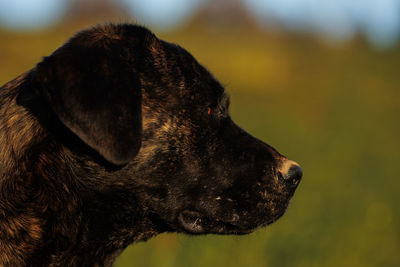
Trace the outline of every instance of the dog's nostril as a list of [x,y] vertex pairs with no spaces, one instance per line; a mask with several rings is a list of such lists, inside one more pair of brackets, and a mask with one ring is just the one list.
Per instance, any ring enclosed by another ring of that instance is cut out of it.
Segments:
[[282,170],[278,171],[278,177],[287,184],[293,186],[297,186],[301,179],[303,175],[302,169],[297,163],[293,162],[289,167],[289,168]]

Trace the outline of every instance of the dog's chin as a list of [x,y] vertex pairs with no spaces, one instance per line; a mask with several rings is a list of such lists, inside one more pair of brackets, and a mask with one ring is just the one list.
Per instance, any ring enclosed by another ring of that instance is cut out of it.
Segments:
[[239,221],[235,223],[230,222],[226,222],[222,220],[218,219],[214,219],[206,216],[199,212],[191,210],[184,210],[178,214],[177,220],[179,225],[177,231],[183,232],[194,235],[207,234],[218,234],[237,235],[241,235],[248,234],[252,232],[260,227],[265,226],[271,223],[276,220],[275,218],[267,221],[261,225],[241,226]]

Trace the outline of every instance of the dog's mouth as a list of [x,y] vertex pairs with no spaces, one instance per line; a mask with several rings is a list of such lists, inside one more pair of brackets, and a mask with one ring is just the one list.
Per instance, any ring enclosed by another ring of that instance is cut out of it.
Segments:
[[220,234],[235,234],[237,235],[242,234],[246,234],[250,233],[258,227],[251,227],[250,229],[241,227],[231,222],[226,222],[219,219],[212,219],[208,217],[203,215],[199,212],[191,210],[185,210],[180,212],[177,219],[183,231],[192,234],[203,234],[207,233]]

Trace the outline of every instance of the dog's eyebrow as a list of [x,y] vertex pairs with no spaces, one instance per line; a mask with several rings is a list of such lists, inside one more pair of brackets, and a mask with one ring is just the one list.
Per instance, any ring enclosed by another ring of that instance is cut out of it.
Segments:
[[220,103],[226,107],[228,107],[230,103],[230,98],[229,94],[225,91],[224,92],[221,99]]
[[230,103],[230,97],[228,93],[224,90],[220,98],[219,97],[218,106],[221,110],[228,110]]

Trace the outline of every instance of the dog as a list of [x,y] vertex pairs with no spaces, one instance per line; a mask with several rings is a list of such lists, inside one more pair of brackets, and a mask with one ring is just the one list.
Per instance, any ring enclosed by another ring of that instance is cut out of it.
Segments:
[[204,234],[246,234],[272,223],[283,215],[302,177],[301,166],[280,154],[272,147],[248,134],[233,122],[228,113],[229,97],[219,82],[185,50],[177,45],[160,40],[152,32],[141,26],[125,24],[109,24],[96,26],[80,32],[29,71],[0,88],[0,266],[111,266],[116,257],[131,243],[146,240],[162,232],[181,232],[195,235]]

